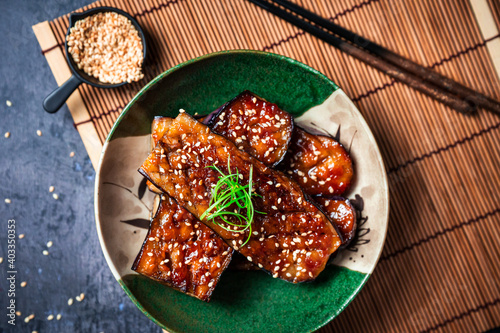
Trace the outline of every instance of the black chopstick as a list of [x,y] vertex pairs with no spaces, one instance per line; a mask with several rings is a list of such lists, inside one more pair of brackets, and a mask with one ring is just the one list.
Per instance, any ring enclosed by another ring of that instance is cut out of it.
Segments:
[[403,69],[419,77],[472,103],[473,105],[487,109],[496,113],[500,114],[500,103],[495,100],[469,88],[436,72],[418,64],[391,51],[374,42],[360,36],[306,9],[287,0],[273,0],[273,1],[318,25],[360,47]]
[[440,87],[425,81],[422,78],[410,73],[399,67],[374,55],[363,49],[359,48],[348,42],[341,39],[326,31],[283,9],[263,0],[248,0],[259,6],[323,40],[335,47],[382,71],[394,78],[422,92],[460,112],[465,113],[470,113],[476,108],[467,101],[463,100]]

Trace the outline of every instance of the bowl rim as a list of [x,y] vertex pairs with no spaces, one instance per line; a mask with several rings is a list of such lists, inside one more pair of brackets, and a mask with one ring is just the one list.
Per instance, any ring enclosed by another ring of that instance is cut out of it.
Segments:
[[[124,108],[116,120],[105,140],[99,159],[94,186],[94,210],[96,229],[100,245],[104,255],[106,262],[114,277],[128,296],[141,311],[144,314],[158,326],[173,333],[182,333],[166,326],[151,315],[139,302],[122,280],[122,278],[115,267],[110,256],[103,238],[101,227],[101,222],[99,216],[99,190],[101,169],[108,145],[116,129],[132,106],[147,91],[165,77],[193,63],[215,57],[228,54],[256,54],[273,57],[290,62],[303,68],[323,78],[334,85],[334,92],[341,90],[339,86],[324,74],[317,70],[295,59],[282,55],[274,53],[256,50],[240,49],[219,51],[199,56],[178,64],[170,68],[158,75],[145,85],[130,101]],[[386,202],[384,209],[387,213],[383,222],[385,229],[381,235],[381,246],[375,260],[366,274],[357,287],[342,306],[335,311],[327,318],[315,326],[312,330],[317,330],[330,322],[344,310],[360,292],[375,269],[380,259],[386,240],[389,221],[390,205],[389,187],[387,173],[382,172]],[[377,154],[380,165],[384,172],[386,169],[379,146],[371,130],[362,114],[347,95],[346,96],[359,114],[359,118],[361,125],[367,129],[370,139]]]

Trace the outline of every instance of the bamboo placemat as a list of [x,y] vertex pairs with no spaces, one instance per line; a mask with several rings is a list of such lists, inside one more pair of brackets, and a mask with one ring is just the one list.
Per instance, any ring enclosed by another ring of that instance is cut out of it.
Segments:
[[[481,109],[473,118],[461,115],[335,49],[246,1],[178,0],[135,1],[103,0],[89,6],[109,5],[123,9],[133,15],[147,32],[150,57],[144,81],[112,90],[99,90],[83,84],[70,98],[68,105],[92,161],[96,165],[105,137],[122,109],[144,84],[161,72],[179,63],[204,54],[227,49],[257,49],[281,54],[297,59],[324,73],[343,88],[356,104],[370,126],[380,146],[389,175],[391,195],[391,213],[387,240],[380,262],[366,286],[341,315],[320,331],[389,332],[443,331],[456,332],[484,331],[500,324],[500,118]],[[337,23],[485,94],[500,100],[500,3],[495,0],[347,0],[339,1],[301,1],[302,5]],[[64,37],[68,24],[67,15],[51,21],[40,23],[33,28],[58,84],[62,84],[70,75],[64,56]]]

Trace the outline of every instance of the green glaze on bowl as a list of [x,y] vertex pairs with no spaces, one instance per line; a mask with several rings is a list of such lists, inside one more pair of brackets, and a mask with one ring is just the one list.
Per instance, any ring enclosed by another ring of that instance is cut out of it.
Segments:
[[[130,298],[150,319],[169,332],[309,332],[320,328],[340,313],[358,293],[373,271],[382,250],[387,228],[389,205],[387,180],[384,166],[377,145],[364,119],[346,95],[327,77],[305,65],[287,57],[258,51],[240,50],[210,54],[179,65],[160,75],[145,86],[127,106],[116,122],[104,145],[96,179],[95,202],[97,230],[104,255],[112,272]],[[331,135],[340,135],[340,141],[348,148],[355,163],[356,181],[347,195],[355,205],[360,218],[358,236],[348,248],[336,254],[332,262],[315,281],[296,285],[277,279],[262,271],[225,271],[208,304],[139,275],[130,269],[145,237],[154,195],[144,190],[144,180],[137,170],[150,151],[150,129],[153,118],[160,115],[176,117],[180,108],[191,114],[208,114],[245,90],[251,91],[294,115],[297,125]]]
[[[264,272],[256,271],[229,271],[225,272],[209,303],[203,303],[196,299],[161,285],[145,277],[131,274],[122,278],[123,283],[136,300],[158,323],[168,323],[168,331],[174,332],[306,332],[320,326],[342,310],[346,299],[356,293],[366,276],[343,267],[329,266],[314,283],[307,283],[300,285],[294,285],[278,279],[274,279]],[[165,304],[169,304],[169,311],[164,311]]]
[[320,104],[339,87],[320,73],[297,61],[286,57],[270,53],[255,51],[236,50],[219,52],[191,60],[171,68],[154,79],[143,88],[126,107],[117,122],[124,120],[134,126],[114,126],[109,137],[111,139],[124,136],[149,134],[151,121],[156,116],[170,116],[175,117],[181,108],[192,114],[196,113],[200,115],[208,114],[233,98],[239,93],[245,90],[249,90],[261,97],[276,104],[296,116],[300,115],[313,106]]

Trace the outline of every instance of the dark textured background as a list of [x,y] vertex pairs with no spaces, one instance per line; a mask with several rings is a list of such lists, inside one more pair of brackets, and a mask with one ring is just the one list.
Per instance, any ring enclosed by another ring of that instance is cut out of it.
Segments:
[[[4,260],[0,267],[0,332],[103,332],[161,332],[161,330],[136,308],[113,277],[106,263],[100,247],[95,226],[93,198],[95,173],[66,106],[55,114],[47,114],[42,107],[42,100],[56,87],[56,83],[31,28],[36,23],[53,19],[92,2],[88,0],[66,0],[28,1],[0,0],[0,133],[0,255]],[[6,316],[7,296],[7,223],[8,219],[15,219],[17,234],[25,234],[24,239],[17,239],[17,283],[16,298],[17,310],[23,314],[17,318],[15,327],[8,325]],[[68,307],[67,300],[85,292],[85,299]],[[54,241],[47,257],[42,254],[49,240]],[[54,200],[48,189],[53,185],[60,200]],[[62,314],[61,320],[48,321],[46,316]],[[26,324],[24,318],[33,313],[35,318]],[[5,204],[4,198],[11,198],[12,204]],[[25,280],[28,286],[22,288],[18,285]],[[12,134],[7,140],[3,135],[6,131]],[[7,107],[5,100],[10,100],[13,106]],[[42,137],[37,136],[36,130],[42,130]],[[75,157],[68,157],[71,151],[75,151]]]

